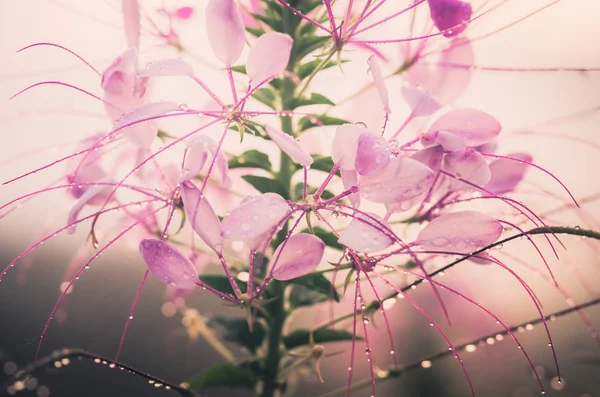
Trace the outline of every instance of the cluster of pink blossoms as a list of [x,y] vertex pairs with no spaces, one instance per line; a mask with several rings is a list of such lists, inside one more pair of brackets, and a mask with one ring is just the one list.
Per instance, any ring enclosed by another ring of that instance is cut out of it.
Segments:
[[[47,190],[66,189],[74,200],[66,225],[32,245],[2,272],[2,277],[19,259],[56,234],[91,220],[90,239],[96,251],[72,276],[44,328],[44,334],[63,297],[91,262],[121,238],[133,235],[147,269],[143,281],[149,273],[173,289],[188,290],[200,287],[247,309],[250,331],[261,316],[262,307],[284,297],[283,292],[299,278],[333,273],[331,297],[337,296],[334,282],[338,272],[346,274],[346,286],[355,280],[351,362],[346,395],[350,395],[358,315],[362,320],[374,396],[376,375],[371,359],[366,318],[378,311],[385,319],[396,366],[396,350],[383,301],[400,294],[408,299],[431,323],[448,344],[471,384],[459,354],[440,326],[399,286],[384,276],[390,270],[428,282],[445,315],[449,316],[438,290],[443,289],[471,303],[499,322],[522,348],[516,336],[495,315],[474,300],[432,278],[425,265],[447,255],[502,266],[520,281],[544,321],[539,304],[528,285],[496,256],[488,252],[508,230],[524,235],[546,263],[540,248],[524,230],[536,226],[541,234],[552,231],[544,220],[523,203],[506,196],[516,189],[530,167],[554,177],[533,163],[528,153],[497,154],[496,141],[503,127],[494,116],[474,108],[444,108],[466,89],[474,56],[468,39],[460,37],[471,21],[490,12],[494,7],[476,13],[468,2],[459,0],[419,0],[376,22],[366,23],[386,1],[367,1],[359,8],[350,1],[345,13],[338,17],[332,1],[260,1],[209,0],[206,4],[204,30],[215,56],[224,66],[230,83],[232,102],[219,97],[189,63],[180,58],[158,59],[141,68],[139,58],[141,12],[137,0],[122,0],[128,48],[100,75],[101,96],[62,82],[39,82],[69,86],[103,102],[112,130],[83,139],[73,153],[33,172],[66,162],[64,183],[14,200],[2,208]],[[305,105],[333,105],[323,94],[303,95],[312,79],[320,70],[334,66],[333,56],[352,46],[373,54],[368,61],[369,74],[378,93],[384,117],[383,128],[378,131],[323,114],[304,113],[295,109]],[[401,127],[391,133],[387,125],[393,108],[382,66],[388,59],[373,46],[382,43],[402,43],[406,61],[396,71],[407,79],[400,92],[411,110]],[[413,13],[428,6],[431,22],[427,35],[387,40],[362,39],[360,35],[405,13]],[[211,98],[207,105],[197,110],[171,101],[156,101],[155,82],[164,77],[185,77]],[[254,149],[235,156],[224,151],[225,137],[234,134],[254,134],[268,150],[281,152],[280,169],[272,169],[268,156]],[[158,15],[167,16],[170,24],[166,34],[148,17],[158,38],[181,51],[185,50],[173,26],[193,16],[191,6],[172,10],[161,9]],[[306,129],[338,125],[331,146],[326,153],[312,154],[297,139]],[[475,200],[499,200],[519,216],[505,219],[463,208]],[[159,129],[161,120],[201,115],[199,127],[180,135]],[[229,284],[227,289],[205,280],[199,270],[203,261],[218,261]],[[119,232],[108,240],[97,237],[104,214],[116,211],[124,216],[118,220]],[[399,223],[423,225],[415,238],[407,242],[397,231]],[[394,290],[392,296],[382,296],[373,285],[374,278],[380,278]],[[377,299],[372,306],[362,305],[365,280]],[[414,120],[421,122],[416,136],[400,141]],[[237,197],[246,182],[260,193]],[[244,67],[237,67],[247,42],[252,42]],[[250,169],[243,183],[230,169]],[[234,73],[246,74],[246,85],[241,91]],[[311,346],[316,360],[322,352],[311,334]],[[217,127],[222,130],[217,140],[204,133]],[[293,189],[292,177],[301,173],[300,189]],[[242,242],[244,256],[231,247]],[[440,51],[437,40],[447,40]],[[183,223],[172,222],[179,213]],[[280,281],[283,288],[269,289]],[[554,251],[552,237],[545,238]],[[320,58],[305,60],[317,52]],[[205,244],[197,247],[195,236]],[[534,366],[523,348],[541,386]],[[252,169],[267,171],[257,175]]]

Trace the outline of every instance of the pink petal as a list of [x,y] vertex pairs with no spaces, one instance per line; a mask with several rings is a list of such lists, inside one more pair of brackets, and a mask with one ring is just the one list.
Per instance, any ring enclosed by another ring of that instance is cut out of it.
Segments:
[[122,0],[122,10],[124,18],[124,23],[127,42],[129,48],[139,48],[140,34],[140,12],[139,7],[138,0]]
[[401,86],[401,92],[404,98],[412,109],[412,113],[414,117],[428,116],[439,110],[441,106],[439,102],[425,89],[421,87],[409,84]]
[[192,66],[183,60],[179,59],[170,58],[149,62],[148,62],[144,70],[139,73],[137,77],[147,77],[170,76],[193,76],[194,72]]
[[182,20],[186,20],[190,18],[194,11],[193,7],[181,7],[176,10],[174,14],[175,17]]
[[418,151],[411,155],[411,158],[420,162],[424,164],[436,173],[438,172],[441,166],[442,161],[444,154],[444,148],[439,145],[434,145]]
[[[125,127],[121,132],[136,146],[143,149],[149,149],[158,131],[158,128],[153,120],[143,121],[142,120],[162,115],[172,111],[178,110],[178,105],[174,102],[158,102],[147,104],[126,113],[121,116],[118,120],[113,123],[113,129],[116,130]],[[124,127],[132,123],[137,123],[132,126]]]
[[[112,190],[112,186],[106,185],[94,185],[86,188],[86,189],[73,206],[70,211],[68,215],[67,221],[67,225],[69,225],[76,221],[81,211],[85,205],[92,205],[94,200],[99,201],[103,203],[108,197],[108,196]],[[77,226],[73,225],[67,231],[70,235],[76,231],[76,227]]]
[[287,66],[290,58],[293,40],[289,35],[276,32],[270,32],[261,35],[252,47],[249,53],[246,70],[251,83],[255,86],[261,85],[283,73]]
[[368,60],[369,69],[371,76],[372,76],[378,92],[383,106],[384,111],[386,115],[391,113],[389,102],[389,96],[388,92],[381,67],[375,55],[371,55]]
[[281,150],[297,163],[303,166],[307,166],[313,163],[312,157],[301,147],[299,142],[290,135],[268,125],[266,129],[267,134],[275,144],[277,144]]
[[272,257],[270,266],[272,270],[273,278],[283,281],[297,278],[310,273],[318,267],[323,257],[326,245],[321,239],[311,234],[301,233],[289,237],[287,240],[277,247]]
[[77,173],[67,175],[67,182],[73,185],[68,191],[69,194],[75,198],[80,198],[84,193],[87,190],[94,185],[84,185],[87,184],[97,182],[107,177],[107,173],[98,165],[92,164],[79,167],[79,170],[75,165],[73,171]]
[[245,28],[242,20],[240,7],[235,0],[209,0],[206,11],[206,26],[209,43],[214,53],[219,60],[227,65],[232,65],[239,59],[245,44]]
[[356,214],[350,223],[340,234],[338,242],[354,251],[366,253],[370,253],[384,250],[393,244],[394,240],[389,236],[394,234],[387,223],[382,218],[375,214],[371,213]]
[[129,124],[139,122],[148,118],[159,116],[179,109],[178,103],[172,102],[163,102],[161,101],[147,104],[126,113],[113,123],[113,129],[115,130],[123,127]]
[[415,197],[427,191],[433,182],[434,175],[431,169],[420,162],[409,158],[403,158],[397,157],[391,159],[387,167],[377,174],[361,177],[359,181],[359,187],[361,196],[369,200],[379,203],[398,203]]
[[340,164],[340,169],[345,170],[355,170],[355,165],[357,156],[359,137],[364,133],[369,133],[370,131],[364,127],[357,125],[345,124],[337,128],[332,145],[331,155],[332,159],[335,164]]
[[221,225],[219,220],[213,209],[204,195],[200,196],[200,191],[193,183],[186,181],[181,184],[181,195],[187,219],[198,236],[211,248],[217,252],[219,252],[223,244],[223,239],[221,235]]
[[464,150],[466,147],[465,143],[462,137],[453,133],[445,131],[436,131],[438,130],[428,132],[422,135],[420,142],[424,145],[422,146],[441,145],[446,151],[457,151]]
[[[515,187],[522,181],[529,166],[525,163],[513,160],[505,159],[498,159],[491,162],[489,166],[491,177],[489,181],[485,186],[485,189],[497,194],[503,194],[514,190]],[[514,153],[507,156],[529,162],[533,160],[529,154],[524,153]]]
[[222,221],[221,234],[226,239],[247,241],[262,235],[276,227],[282,220],[288,216],[290,212],[290,208],[287,202],[280,195],[273,193],[266,193],[261,195],[245,197],[238,207],[231,211],[229,215]]
[[498,240],[502,233],[503,229],[502,225],[495,219],[479,212],[471,211],[464,211],[446,214],[434,219],[422,229],[417,238],[416,243],[425,250],[430,251],[443,251],[461,253],[469,253],[487,246]]
[[[474,53],[470,42],[464,38],[451,40],[448,49],[442,50],[437,62],[430,63],[429,59],[417,60],[405,73],[407,80],[414,85],[422,86],[442,104],[446,104],[453,103],[466,89],[471,79],[473,73],[468,67],[474,64]],[[464,65],[464,67],[452,67],[451,64],[457,64]]]
[[114,120],[118,118],[125,112],[141,105],[140,98],[134,95],[134,89],[136,85],[135,71],[136,65],[137,53],[135,49],[129,49],[116,59],[103,74],[101,84],[104,94],[103,98],[106,102],[105,107],[107,115]]
[[183,171],[181,178],[181,181],[186,181],[195,178],[200,172],[206,163],[207,160],[210,153],[208,147],[211,143],[216,145],[216,143],[207,137],[210,141],[199,139],[192,142],[188,145],[188,150],[185,157]]
[[380,171],[388,165],[392,151],[388,141],[379,135],[369,132],[359,135],[357,152],[355,162],[355,168],[358,173],[362,175],[371,175]]
[[151,274],[163,283],[172,287],[183,289],[191,289],[196,287],[198,278],[197,270],[189,259],[169,244],[159,240],[153,239],[143,239],[139,245],[139,249],[143,259]]
[[460,136],[468,147],[473,147],[481,145],[492,140],[498,135],[502,128],[499,122],[492,116],[484,112],[474,109],[457,109],[449,112],[437,119],[429,129],[430,133],[437,131],[445,131]]
[[[354,186],[358,186],[358,175],[356,171],[352,171],[340,170],[342,182],[344,187],[344,189],[348,190]],[[360,205],[360,193],[351,193],[348,197],[353,207],[358,208]]]
[[453,37],[465,30],[472,15],[472,8],[469,3],[459,0],[428,0],[431,12],[431,16],[434,23],[439,30],[442,31],[449,30],[442,34],[447,37]]
[[[448,153],[444,158],[444,168],[447,172],[471,183],[477,186],[484,186],[490,179],[490,169],[484,157],[478,152],[471,148],[469,148],[463,151]],[[450,190],[459,191],[457,190],[473,189],[474,187],[460,180],[454,178],[450,178]]]

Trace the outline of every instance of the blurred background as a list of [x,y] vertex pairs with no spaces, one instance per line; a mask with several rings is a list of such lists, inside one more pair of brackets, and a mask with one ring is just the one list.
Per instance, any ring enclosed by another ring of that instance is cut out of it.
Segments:
[[[50,48],[36,48],[17,54],[18,49],[36,42],[55,42],[74,50],[102,72],[125,48],[119,1],[84,0],[24,0],[0,2],[0,121],[3,143],[0,147],[0,180],[5,181],[69,153],[69,143],[111,128],[100,103],[62,87],[40,87],[10,101],[9,96],[40,80],[62,80],[100,94],[100,78],[69,54]],[[598,174],[600,142],[600,72],[558,72],[474,71],[471,83],[456,105],[481,109],[494,115],[504,125],[498,153],[524,151],[532,154],[535,162],[560,178],[583,204],[581,212],[566,205],[567,195],[544,173],[530,171],[519,197],[538,213],[552,212],[549,223],[599,229],[600,204],[593,199],[600,191]],[[62,347],[82,348],[111,358],[114,354],[132,301],[145,269],[134,245],[124,241],[99,258],[77,283],[55,316],[42,345],[42,355]],[[598,47],[600,4],[591,0],[563,0],[530,18],[474,43],[476,66],[520,68],[600,67],[600,52]],[[43,245],[6,275],[0,285],[0,385],[18,368],[32,361],[44,324],[58,297],[66,269],[86,237],[85,226],[74,235],[61,235]],[[224,360],[203,338],[191,339],[179,313],[164,301],[168,298],[164,286],[152,278],[145,287],[128,332],[120,361],[178,384]],[[573,314],[549,323],[564,379],[559,385],[543,328],[538,325],[517,333],[543,377],[548,396],[600,397],[600,348],[579,316]],[[570,302],[540,275],[547,275],[542,264],[526,241],[515,241],[500,252],[532,264],[535,272],[505,258],[532,287],[542,301],[545,315],[600,296],[600,244],[568,236],[562,238],[567,250],[560,250],[560,261],[546,256]],[[23,391],[18,395],[57,396],[161,396],[175,393],[152,387],[146,380],[84,360],[42,373],[33,391]],[[527,397],[540,394],[525,358],[508,337],[501,341],[477,344],[475,350],[462,355],[478,396]],[[511,325],[534,320],[538,314],[525,292],[509,274],[495,267],[466,263],[447,273],[443,281],[477,300]],[[71,203],[62,190],[39,196],[0,221],[0,263],[6,264],[39,238],[63,225]],[[466,396],[469,392],[459,366],[451,356],[378,386],[378,396]],[[441,339],[408,303],[399,301],[389,311],[401,364],[417,362],[447,348]],[[228,96],[226,77],[209,49],[203,26],[204,1],[167,1],[167,6],[194,6],[194,15],[176,31],[189,52],[182,55],[219,95]],[[355,50],[346,54],[353,62],[318,75],[313,86],[338,102],[368,82],[366,59],[370,54]],[[499,324],[453,296],[445,296],[454,324],[446,332],[457,345],[500,330]],[[319,395],[345,384],[348,343],[327,345],[327,352],[344,352],[321,363],[326,384],[320,384],[312,372],[304,374],[298,386],[298,396]],[[467,37],[482,37],[550,3],[546,0],[510,1],[471,25]],[[372,89],[336,111],[339,116],[375,126],[382,120],[376,94]],[[2,203],[59,180],[64,170],[60,166],[0,188]],[[161,98],[188,104],[190,108],[204,104],[207,98],[187,82],[170,80],[160,87]],[[211,295],[198,292],[186,297],[186,305],[205,315],[241,312],[225,306]],[[145,22],[140,53],[142,61],[179,55],[150,34]],[[382,369],[392,364],[386,335],[381,324],[373,328],[374,362]],[[373,31],[372,36],[391,38],[406,30],[407,17]],[[428,288],[414,290],[415,299],[442,320]],[[324,128],[307,144],[326,149],[335,129]],[[326,318],[324,312],[300,311],[291,326]],[[391,58],[385,69],[397,69],[400,53],[398,46],[377,47]],[[200,391],[206,396],[246,396],[245,391],[212,389]],[[399,76],[388,81],[392,103],[401,102]],[[355,379],[368,378],[366,359],[357,354]],[[139,0],[144,10],[155,17],[163,1]],[[600,306],[585,310],[592,326],[600,329]],[[391,116],[390,129],[402,124],[405,109],[400,104]],[[382,6],[382,15],[407,0]],[[473,1],[474,8],[500,2]],[[248,138],[245,149],[261,143]],[[237,143],[235,135],[229,142],[230,148]],[[365,389],[355,395],[370,395]],[[175,128],[190,129],[185,123]]]

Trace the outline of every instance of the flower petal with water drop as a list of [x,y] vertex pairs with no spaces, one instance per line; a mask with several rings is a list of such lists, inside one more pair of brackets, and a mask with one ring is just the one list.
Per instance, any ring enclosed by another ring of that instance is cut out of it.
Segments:
[[415,197],[425,192],[431,187],[434,177],[434,173],[430,168],[418,161],[408,158],[403,158],[397,157],[391,159],[387,167],[377,174],[360,177],[358,186],[361,196],[369,200],[379,203],[398,203]]
[[390,160],[391,152],[391,148],[387,140],[379,135],[369,132],[359,135],[358,144],[355,162],[355,168],[358,173],[362,175],[370,175],[379,172],[387,166]]
[[411,108],[414,117],[419,117],[428,116],[439,110],[441,106],[439,102],[425,89],[421,87],[410,84],[406,84],[401,87],[402,95]]
[[370,253],[380,251],[389,247],[394,243],[393,234],[388,224],[382,218],[375,214],[371,213],[356,213],[349,225],[341,232],[337,242],[357,252]]
[[271,126],[267,126],[266,129],[267,134],[276,145],[295,162],[303,166],[310,166],[313,162],[312,157],[301,147],[299,142],[290,135],[283,132]]
[[459,0],[428,0],[432,19],[437,28],[441,31],[447,31],[442,34],[446,37],[452,37],[459,34],[465,30],[472,15],[472,6],[467,2]]
[[190,260],[168,243],[154,239],[143,239],[139,246],[139,250],[146,265],[152,275],[165,284],[176,288],[185,289],[191,289],[197,286],[198,274],[196,269]]
[[491,162],[489,166],[491,176],[489,182],[485,185],[485,189],[497,194],[503,194],[514,190],[514,189],[523,179],[526,172],[529,167],[527,163],[520,162],[519,160],[530,162],[534,159],[529,154],[523,153],[514,153],[507,156],[518,160],[502,159],[497,159]]
[[274,279],[283,281],[290,280],[303,276],[310,273],[318,267],[323,257],[326,245],[321,239],[314,235],[305,233],[300,233],[290,237],[277,247],[272,257],[270,265]]
[[473,211],[463,211],[446,214],[434,219],[421,230],[415,242],[426,251],[438,251],[462,253],[470,253],[496,242],[501,235],[503,230],[502,225],[495,219],[487,215]]
[[138,77],[181,76],[193,76],[194,72],[192,66],[186,62],[180,59],[170,58],[148,62],[145,69],[138,74]]
[[450,178],[450,184],[449,188],[453,191],[475,189],[471,184],[478,186],[484,186],[490,179],[490,169],[484,157],[478,152],[471,148],[465,150],[449,153],[444,156],[444,168],[448,173],[471,183],[469,184],[454,178]]
[[479,146],[492,140],[500,133],[502,127],[500,123],[492,116],[484,112],[475,109],[465,108],[453,110],[443,115],[435,121],[429,129],[429,133],[437,131],[445,131],[460,136],[464,141],[466,146],[471,147]]
[[368,129],[359,125],[345,124],[337,128],[332,144],[331,155],[333,162],[340,165],[340,169],[350,171],[355,170],[359,140],[360,136],[365,133],[371,133]]
[[187,219],[191,225],[193,229],[204,242],[211,248],[217,252],[219,252],[223,244],[223,239],[221,235],[221,224],[211,205],[205,197],[200,195],[200,191],[192,182],[186,181],[181,184],[181,195]]
[[275,193],[267,193],[260,195],[247,197],[223,219],[221,226],[221,235],[226,239],[246,241],[253,239],[276,227],[280,222],[290,214],[290,207],[284,198]]

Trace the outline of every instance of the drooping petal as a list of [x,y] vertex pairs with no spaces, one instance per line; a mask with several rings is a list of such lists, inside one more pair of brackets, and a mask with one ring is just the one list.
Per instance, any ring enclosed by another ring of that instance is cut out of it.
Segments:
[[[79,214],[85,205],[92,205],[92,204],[105,201],[112,190],[112,186],[106,185],[94,185],[86,188],[86,189],[73,206],[68,214],[67,225],[69,225],[76,221]],[[72,226],[66,231],[70,234],[75,233],[76,229],[75,225]]]
[[449,30],[442,34],[446,37],[453,37],[465,30],[472,15],[472,6],[467,2],[459,0],[428,0],[432,19],[437,28],[441,31]]
[[441,106],[439,102],[425,89],[421,87],[410,84],[406,84],[401,87],[401,92],[404,98],[412,109],[412,113],[414,117],[419,117],[428,116],[439,110]]
[[266,193],[261,195],[247,197],[222,221],[221,232],[222,236],[227,239],[244,241],[249,240],[261,235],[277,226],[290,212],[290,208],[287,202],[280,195],[273,193]]
[[142,105],[140,97],[135,95],[134,90],[136,83],[135,73],[137,54],[136,50],[132,48],[127,50],[112,63],[102,75],[101,86],[104,91],[103,98],[105,102],[105,109],[108,116],[113,120],[117,119],[124,113]]
[[267,134],[276,145],[295,162],[303,166],[307,166],[313,163],[312,157],[301,147],[299,142],[290,135],[268,125],[266,129]]
[[[462,151],[454,152],[446,154],[444,158],[444,169],[451,174],[457,177],[469,182],[474,185],[479,186],[484,186],[490,179],[490,169],[484,157],[478,152],[471,148]],[[473,186],[455,178],[451,178],[449,188],[454,191],[474,189]]]
[[127,42],[129,48],[139,48],[140,34],[140,20],[141,22],[138,0],[122,0],[122,11],[123,13],[125,30]]
[[305,233],[300,233],[290,237],[277,247],[272,257],[270,265],[273,273],[273,278],[283,281],[297,278],[310,273],[318,267],[323,257],[326,245],[321,239],[314,235]]
[[355,163],[355,168],[358,173],[362,175],[370,175],[378,172],[385,168],[388,165],[392,151],[389,142],[384,138],[379,135],[369,132],[360,135],[358,141],[358,145]]
[[497,194],[503,194],[514,190],[515,187],[522,181],[529,166],[528,164],[517,161],[522,160],[530,162],[534,159],[529,154],[523,153],[514,153],[507,156],[518,160],[498,159],[491,162],[489,166],[491,177],[489,181],[485,186],[485,189]]
[[434,178],[434,173],[430,168],[418,161],[408,158],[403,158],[397,157],[391,159],[387,167],[377,174],[361,177],[359,181],[359,191],[362,197],[378,203],[398,203],[415,197],[425,192],[430,188]]
[[172,287],[183,289],[190,289],[196,287],[198,278],[197,270],[189,259],[168,243],[154,239],[143,239],[139,245],[139,249],[143,259],[151,274],[163,283]]
[[200,195],[200,191],[193,183],[186,181],[181,184],[181,195],[187,219],[198,236],[211,248],[218,253],[223,244],[223,239],[221,235],[221,225],[218,218],[206,197]]
[[[358,175],[356,171],[352,171],[340,170],[342,182],[343,182],[344,189],[348,190],[354,186],[358,186]],[[351,193],[348,197],[353,207],[358,208],[360,205],[360,193]]]
[[262,84],[283,73],[287,66],[290,58],[293,40],[289,35],[276,32],[270,32],[261,35],[251,48],[246,67],[247,74],[251,83],[255,86]]
[[188,63],[180,59],[172,58],[168,58],[149,62],[148,62],[144,70],[139,73],[137,77],[181,76],[191,76],[194,74],[193,67]]
[[429,129],[429,132],[444,131],[460,136],[468,147],[473,147],[481,145],[492,140],[498,135],[502,128],[499,122],[492,116],[484,112],[474,109],[457,109],[449,112],[437,119]]
[[425,132],[421,137],[421,142],[423,146],[440,145],[447,151],[460,151],[465,149],[466,147],[465,143],[462,137],[453,133],[445,131],[436,131]]
[[214,161],[215,164],[211,173],[211,177],[218,181],[224,188],[230,188],[232,183],[229,173],[228,166],[228,162],[226,158],[218,148],[218,144],[211,138],[205,135],[201,135],[189,143],[189,149],[186,155],[183,174],[180,180],[188,180],[193,178],[199,173],[206,163],[209,154],[211,155],[210,162]]
[[[470,66],[474,64],[474,51],[468,39],[464,38],[460,38],[451,40],[448,48],[442,50],[437,61],[432,63],[426,59],[417,59],[411,67],[406,70],[404,74],[410,83],[421,86],[434,96],[436,100],[442,104],[449,104],[454,102],[467,88],[473,74]],[[452,67],[455,65],[462,65],[462,67]]]
[[392,245],[394,241],[392,237],[393,233],[388,225],[382,218],[375,214],[371,213],[361,213],[355,215],[353,220],[350,223],[340,234],[338,241],[341,244],[357,252],[370,253],[380,251],[385,249]]
[[129,124],[139,122],[146,119],[162,115],[179,109],[178,104],[174,102],[166,101],[165,102],[161,101],[147,104],[123,114],[120,118],[113,123],[113,130],[119,129]]
[[375,55],[371,55],[368,60],[368,62],[370,73],[373,78],[375,84],[381,100],[385,114],[390,114],[391,112],[389,101],[389,96],[388,92],[381,67]]
[[471,211],[463,211],[446,214],[434,219],[421,230],[417,238],[416,243],[425,250],[432,251],[442,251],[462,253],[469,253],[487,246],[497,241],[502,233],[503,229],[502,225],[495,219],[479,212]]
[[355,170],[355,166],[357,155],[359,138],[362,134],[371,132],[363,126],[349,124],[345,124],[337,128],[332,145],[331,155],[332,159],[335,164],[340,164],[340,169],[345,170]]
[[[178,109],[178,105],[174,102],[158,102],[145,105],[123,114],[118,120],[113,123],[113,130],[123,128],[121,131],[133,144],[142,149],[149,149],[158,132],[158,128],[153,120],[141,121],[151,118],[163,115],[167,113]],[[127,125],[135,122],[136,124],[128,126]]]
[[233,65],[239,58],[245,45],[245,28],[242,20],[240,7],[235,0],[209,0],[206,11],[206,26],[209,43],[214,53],[219,60],[227,65]]
[[441,166],[442,161],[444,154],[444,148],[439,145],[434,145],[418,151],[411,155],[411,158],[420,162],[424,164],[436,173],[438,172]]

